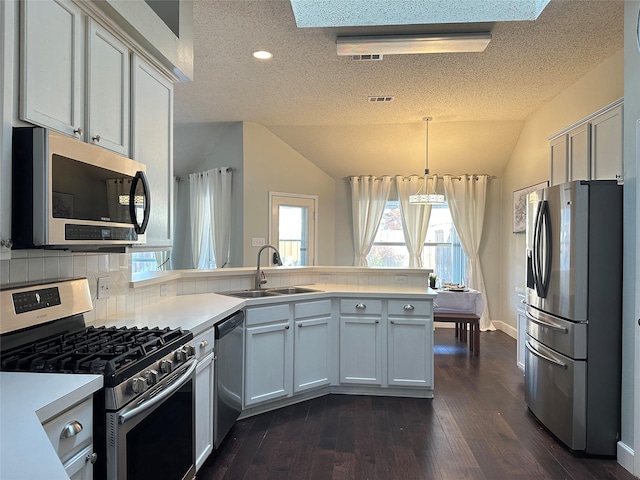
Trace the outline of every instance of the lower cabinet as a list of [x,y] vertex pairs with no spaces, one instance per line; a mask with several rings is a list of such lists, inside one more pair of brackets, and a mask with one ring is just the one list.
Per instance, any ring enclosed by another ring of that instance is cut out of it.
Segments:
[[330,357],[331,347],[331,300],[321,300],[319,301],[302,302],[294,304],[294,381],[293,392],[298,393],[330,384],[331,361]]
[[214,384],[215,380],[214,371],[215,354],[213,350],[214,342],[214,330],[211,328],[194,336],[197,363],[195,378],[195,460],[196,470],[198,470],[213,450],[214,438],[213,426],[214,422],[213,414],[214,402]]
[[387,384],[395,386],[433,387],[433,322],[431,301],[394,301],[388,301],[387,350]]
[[65,470],[70,480],[89,480],[93,479],[93,457],[94,459],[93,447],[89,446],[82,450],[75,456],[66,462],[64,465]]
[[246,316],[245,386],[244,406],[251,406],[262,402],[291,396],[293,389],[292,344],[291,318],[289,304],[251,308],[247,309]]
[[523,372],[525,368],[525,349],[527,320],[526,317],[526,310],[523,302],[525,297],[524,290],[517,289],[517,296],[518,300],[517,307],[517,365]]

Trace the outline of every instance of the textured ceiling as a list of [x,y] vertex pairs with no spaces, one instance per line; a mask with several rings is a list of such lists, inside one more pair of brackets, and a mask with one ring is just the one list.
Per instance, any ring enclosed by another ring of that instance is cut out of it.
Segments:
[[[291,6],[288,0],[194,0],[195,79],[192,83],[178,84],[175,89],[175,123],[193,123],[249,121],[262,124],[334,178],[355,174],[396,174],[421,173],[424,166],[424,116],[431,116],[429,143],[429,165],[434,173],[478,172],[499,175],[507,161],[527,116],[623,47],[623,2],[619,0],[552,0],[536,21],[435,25],[372,27],[297,28]],[[357,62],[336,55],[336,35],[364,35],[384,33],[434,33],[456,31],[492,31],[492,41],[483,53],[385,56],[383,61]],[[250,53],[259,49],[271,50],[275,57],[267,62],[257,62]],[[370,104],[368,96],[394,95],[394,102]],[[180,155],[175,154],[176,171],[183,174]]]

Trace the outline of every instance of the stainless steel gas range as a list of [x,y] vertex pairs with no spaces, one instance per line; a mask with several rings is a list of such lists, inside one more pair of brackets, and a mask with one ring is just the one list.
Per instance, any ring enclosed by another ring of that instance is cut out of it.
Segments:
[[191,332],[166,328],[86,327],[83,314],[93,308],[87,278],[58,281],[34,285],[15,285],[0,291],[0,305],[2,309],[0,364],[0,370],[70,374],[99,374],[104,376],[104,388],[94,395],[94,449],[97,455],[94,471],[94,479],[125,480],[156,478],[182,480],[195,478],[194,445],[194,383],[196,363]]

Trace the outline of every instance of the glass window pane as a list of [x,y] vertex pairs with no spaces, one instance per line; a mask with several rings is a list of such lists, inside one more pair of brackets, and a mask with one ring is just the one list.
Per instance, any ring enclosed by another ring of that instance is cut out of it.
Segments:
[[293,266],[308,265],[308,241],[307,237],[308,225],[308,208],[283,205],[279,205],[279,216],[278,233],[279,241],[278,248],[281,254],[283,264],[287,266]]

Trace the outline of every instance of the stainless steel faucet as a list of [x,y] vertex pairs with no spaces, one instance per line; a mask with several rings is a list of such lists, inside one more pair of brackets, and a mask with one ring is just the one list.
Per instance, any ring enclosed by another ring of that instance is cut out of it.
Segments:
[[272,245],[268,244],[261,247],[258,252],[257,257],[257,264],[255,280],[255,288],[256,290],[261,288],[261,285],[267,282],[263,272],[261,272],[260,265],[260,257],[263,250],[270,248],[274,250],[274,257],[275,261],[278,266],[282,266],[282,262],[281,258],[280,253],[276,247]]

